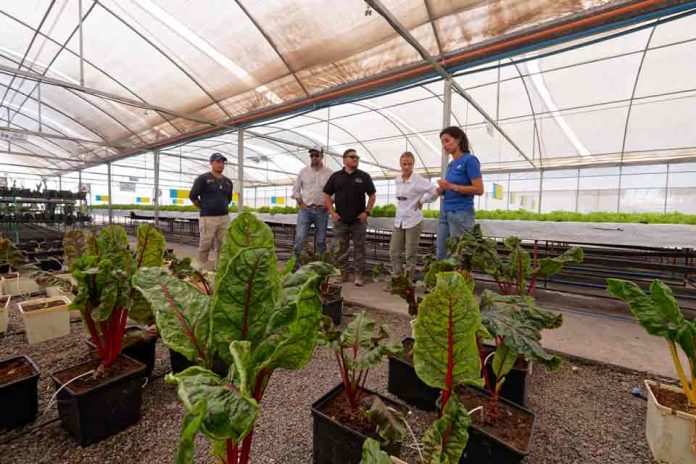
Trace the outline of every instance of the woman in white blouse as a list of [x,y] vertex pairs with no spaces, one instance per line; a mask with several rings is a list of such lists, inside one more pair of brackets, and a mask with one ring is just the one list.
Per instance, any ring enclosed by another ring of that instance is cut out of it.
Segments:
[[400,156],[401,175],[395,178],[397,204],[395,221],[390,243],[390,258],[393,276],[405,272],[401,254],[405,252],[405,270],[411,278],[415,270],[418,245],[422,228],[423,215],[422,205],[433,201],[438,198],[437,187],[417,173],[413,172],[415,160],[414,155],[407,151]]

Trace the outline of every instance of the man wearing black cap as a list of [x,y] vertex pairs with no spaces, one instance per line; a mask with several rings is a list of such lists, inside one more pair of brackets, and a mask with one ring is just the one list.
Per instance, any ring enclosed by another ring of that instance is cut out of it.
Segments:
[[209,261],[210,249],[215,248],[214,252],[216,256],[222,246],[227,229],[230,223],[229,212],[229,205],[232,200],[233,192],[233,184],[231,180],[222,174],[225,166],[226,159],[221,153],[213,153],[210,157],[210,172],[198,176],[194,182],[189,194],[189,198],[196,207],[200,208],[199,229],[200,240],[198,251],[198,262],[202,269],[215,269]]
[[[333,172],[323,165],[323,153],[321,147],[313,147],[309,149],[310,165],[301,169],[293,186],[292,197],[296,200],[299,209],[296,230],[296,239],[294,249],[295,254],[299,257],[308,234],[310,225],[314,224],[316,239],[316,252],[322,257],[326,251],[326,234],[328,222],[328,213],[325,206],[325,200],[323,190],[324,186]],[[299,259],[296,260],[295,269],[299,267]]]

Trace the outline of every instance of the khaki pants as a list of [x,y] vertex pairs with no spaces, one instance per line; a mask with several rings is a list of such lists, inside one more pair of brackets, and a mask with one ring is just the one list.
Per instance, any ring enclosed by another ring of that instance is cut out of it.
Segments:
[[422,228],[422,221],[412,228],[406,229],[395,227],[393,229],[390,244],[390,258],[393,275],[397,275],[402,273],[404,269],[402,263],[402,253],[405,252],[406,272],[412,277],[415,270],[417,257],[418,246]]
[[199,218],[199,230],[200,240],[198,250],[198,262],[202,269],[211,270],[215,269],[215,264],[208,261],[211,248],[213,251],[213,261],[216,261],[223,244],[227,230],[230,224],[230,219],[228,214],[223,216],[203,216]]

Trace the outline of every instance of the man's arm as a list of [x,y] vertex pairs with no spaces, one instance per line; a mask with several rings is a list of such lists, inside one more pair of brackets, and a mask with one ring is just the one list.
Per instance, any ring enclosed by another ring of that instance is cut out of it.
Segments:
[[297,204],[300,209],[304,208],[306,205],[303,203],[301,194],[302,180],[301,181],[302,169],[296,179],[294,183],[291,197],[296,200]]
[[325,199],[325,205],[328,212],[331,217],[334,221],[336,221],[340,220],[340,216],[336,213],[333,207],[333,198],[330,194],[324,193]]
[[189,197],[190,201],[198,208],[200,208],[200,194],[202,190],[202,177],[200,176],[195,180],[191,189],[190,188]]
[[372,210],[376,201],[376,190],[371,178],[368,174],[367,179],[368,181],[366,193],[369,195],[368,202],[365,211],[360,214],[358,218],[362,221],[365,221]]

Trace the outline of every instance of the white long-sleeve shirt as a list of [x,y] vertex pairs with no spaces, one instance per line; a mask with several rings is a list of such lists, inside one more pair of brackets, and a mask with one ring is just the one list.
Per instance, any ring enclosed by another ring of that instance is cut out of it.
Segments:
[[402,175],[398,175],[395,179],[397,205],[394,226],[400,228],[409,229],[415,226],[423,220],[423,212],[418,206],[418,201],[422,204],[431,202],[438,198],[437,187],[431,183],[422,176],[415,172],[404,182]]
[[310,166],[307,166],[301,169],[293,186],[292,198],[296,200],[301,200],[305,205],[325,206],[325,199],[323,189],[326,183],[333,171],[326,167],[315,169]]

